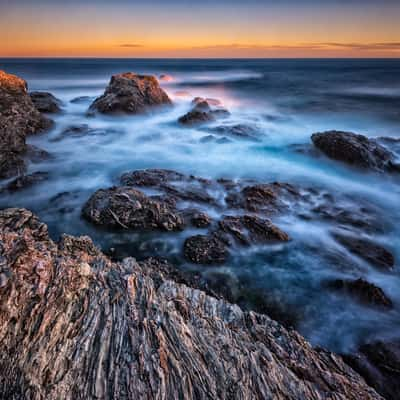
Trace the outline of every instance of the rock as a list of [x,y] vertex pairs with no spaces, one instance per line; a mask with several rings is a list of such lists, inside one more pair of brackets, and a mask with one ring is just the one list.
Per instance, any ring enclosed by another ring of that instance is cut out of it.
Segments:
[[238,124],[236,125],[224,125],[213,128],[208,129],[211,133],[221,135],[231,136],[240,139],[246,139],[256,141],[260,141],[259,136],[260,134],[258,129],[249,125]]
[[125,186],[123,187],[113,187],[109,189],[100,189],[93,194],[83,207],[82,214],[86,219],[95,224],[104,226],[110,228],[119,228],[141,230],[153,230],[174,231],[183,229],[183,221],[178,212],[174,209],[167,202],[154,198],[148,197],[138,190]]
[[129,186],[141,186],[145,187],[160,186],[171,181],[181,181],[186,179],[185,175],[179,173],[172,170],[162,169],[145,169],[126,173],[121,176],[120,180],[121,184]]
[[24,80],[16,76],[0,71],[0,179],[4,178],[8,178],[24,172],[26,168],[23,156],[26,151],[26,144],[25,139],[27,135],[37,133],[43,131],[51,126],[51,121],[42,115],[35,107],[27,91],[27,85]]
[[218,106],[222,106],[222,105],[221,101],[217,99],[211,98],[195,97],[192,101],[192,105],[196,105],[200,103],[204,103],[205,102],[209,104],[207,105]]
[[218,230],[215,234],[219,238],[226,243],[230,243],[232,238],[239,244],[248,246],[253,243],[287,242],[289,240],[289,236],[272,223],[270,220],[251,215],[245,215],[241,216],[225,216],[218,222]]
[[239,192],[233,191],[226,196],[225,201],[232,207],[245,209],[252,212],[261,212],[270,214],[279,212],[287,208],[286,204],[282,201],[284,197],[298,197],[300,194],[296,188],[289,184],[284,183],[274,182],[275,183],[250,185],[246,186]]
[[387,296],[382,289],[375,285],[371,283],[360,278],[356,280],[347,280],[339,279],[332,281],[328,283],[328,287],[332,289],[337,291],[341,291],[348,294],[353,297],[361,303],[366,305],[385,308],[392,308],[393,304],[391,300]]
[[40,112],[47,113],[57,113],[61,111],[61,101],[54,96],[50,93],[46,92],[32,92],[29,94],[35,106]]
[[230,115],[228,111],[222,108],[212,109],[209,102],[201,98],[195,98],[192,102],[194,106],[191,111],[190,111],[178,119],[178,123],[185,125],[199,125],[205,123],[214,121],[219,118],[224,118]]
[[388,150],[379,144],[373,139],[369,139],[362,135],[358,135],[350,132],[332,131],[326,131],[328,132],[316,133],[311,136],[314,145],[330,158],[341,161],[359,167],[379,171],[389,171],[395,169],[394,155]]
[[315,350],[296,331],[288,331],[265,315],[242,311],[239,307],[214,298],[200,291],[167,279],[148,263],[137,263],[132,257],[116,264],[104,256],[87,237],[75,238],[65,234],[57,245],[49,237],[47,227],[26,209],[0,210],[0,253],[2,261],[0,268],[0,369],[0,397],[6,399],[113,399],[129,400],[145,398],[164,399],[225,399],[230,398],[253,399],[321,399],[376,400],[381,398],[362,378],[342,361],[341,357],[323,350]]
[[48,179],[49,174],[46,172],[38,171],[31,174],[26,175],[22,175],[16,178],[7,184],[2,190],[7,190],[5,191],[13,192],[21,190],[32,186],[39,182],[41,182]]
[[89,108],[89,112],[93,112],[97,111],[101,113],[116,113],[139,114],[144,113],[154,107],[165,105],[171,105],[172,103],[168,96],[160,86],[156,78],[152,76],[140,75],[128,72],[112,76],[110,82],[103,95],[96,99]]
[[387,400],[397,400],[400,392],[400,339],[386,341],[388,342],[380,341],[373,342],[361,346],[356,354],[346,355],[345,360],[352,368],[363,376],[367,383],[373,387]]
[[393,269],[395,261],[393,254],[389,252],[386,248],[370,240],[351,236],[344,235],[339,233],[335,233],[334,236],[337,241],[351,252],[364,260],[368,262],[375,267],[384,270],[389,270]]
[[212,235],[197,235],[189,237],[185,240],[184,245],[184,255],[186,259],[194,263],[199,264],[207,265],[222,264],[227,260],[229,254],[226,245],[219,239]]
[[186,225],[191,225],[198,228],[205,228],[211,225],[212,220],[211,219],[206,213],[199,211],[195,209],[184,209],[181,214],[186,222],[185,226]]
[[92,97],[88,96],[80,96],[75,98],[71,100],[70,99],[70,103],[75,104],[81,104],[86,103],[92,100]]

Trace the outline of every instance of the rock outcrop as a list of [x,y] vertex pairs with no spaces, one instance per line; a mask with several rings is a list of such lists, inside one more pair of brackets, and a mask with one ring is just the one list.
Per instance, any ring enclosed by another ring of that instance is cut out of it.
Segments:
[[167,279],[159,272],[153,272],[148,264],[129,259],[114,264],[99,251],[87,237],[74,238],[65,234],[57,245],[49,238],[47,227],[28,211],[23,209],[0,210],[0,345],[0,397],[10,399],[173,399],[177,398],[216,399],[382,399],[373,389],[338,356],[323,350],[314,350],[296,331],[289,331],[266,316],[242,311],[239,307],[211,297],[200,291]]
[[61,101],[54,96],[50,93],[46,92],[39,92],[30,92],[30,96],[35,106],[40,112],[47,113],[57,113],[61,111]]
[[195,98],[192,103],[194,106],[191,110],[184,115],[179,118],[178,122],[183,125],[198,125],[214,121],[220,118],[225,118],[231,114],[225,109],[220,107],[216,108],[211,108],[210,104],[208,101],[201,98]]
[[82,214],[86,219],[95,224],[113,228],[149,230],[157,230],[172,231],[182,229],[183,224],[183,220],[177,211],[166,202],[155,198],[149,197],[140,191],[129,187],[114,187],[109,189],[101,189],[94,193],[86,203],[83,208]]
[[22,79],[16,76],[0,71],[0,179],[4,178],[8,178],[22,173],[27,169],[23,157],[27,149],[25,139],[27,135],[36,133],[45,130],[51,126],[51,121],[42,115],[35,107],[27,91],[27,83]]
[[141,75],[129,72],[112,76],[110,82],[103,95],[94,100],[89,109],[89,113],[99,112],[108,114],[113,113],[142,114],[157,106],[169,105],[173,104],[165,92],[160,86],[155,76]]
[[375,139],[370,139],[365,136],[349,132],[335,131],[326,131],[328,132],[316,133],[311,136],[313,144],[330,158],[337,160],[362,168],[378,171],[400,171],[400,167],[395,162],[394,155],[388,149],[381,145]]

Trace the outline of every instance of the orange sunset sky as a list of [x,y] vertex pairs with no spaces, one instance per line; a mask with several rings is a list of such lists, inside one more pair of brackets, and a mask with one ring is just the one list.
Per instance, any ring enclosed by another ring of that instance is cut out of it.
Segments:
[[90,0],[85,2],[48,0],[0,0],[0,57],[228,57],[400,57],[400,0],[361,1],[355,0],[318,1],[306,0],[261,1],[207,0],[192,2],[183,0],[138,2],[125,0],[105,1]]

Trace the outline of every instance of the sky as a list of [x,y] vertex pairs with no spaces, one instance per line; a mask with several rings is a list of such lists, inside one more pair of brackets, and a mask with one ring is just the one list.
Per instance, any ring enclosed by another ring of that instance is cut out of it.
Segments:
[[400,0],[245,0],[146,0],[96,0],[0,0],[0,57],[108,57],[205,58],[334,57],[400,57]]

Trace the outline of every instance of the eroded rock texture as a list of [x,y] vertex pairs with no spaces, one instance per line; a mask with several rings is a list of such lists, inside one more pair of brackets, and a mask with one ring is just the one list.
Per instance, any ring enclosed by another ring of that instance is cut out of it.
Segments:
[[136,114],[146,112],[149,108],[157,106],[168,105],[172,103],[165,91],[160,87],[157,80],[154,76],[142,75],[128,72],[120,74],[113,75],[103,95],[97,98],[92,104],[89,109],[89,114],[97,111],[101,113],[121,113]]
[[16,399],[304,399],[380,399],[379,395],[336,355],[320,350],[314,350],[297,332],[289,331],[265,316],[250,312],[243,312],[240,308],[209,296],[202,292],[163,278],[144,263],[139,264],[133,259],[126,259],[121,263],[113,263],[99,252],[88,237],[76,238],[64,235],[57,245],[49,239],[47,227],[28,211],[21,209],[8,209],[0,212],[1,267],[0,278],[0,341],[2,348],[0,355],[0,398]]
[[27,91],[27,84],[23,79],[0,70],[0,178],[8,178],[23,173],[26,169],[23,156],[26,151],[26,146],[25,139],[27,135],[36,133],[45,130],[51,126],[51,122],[38,111],[34,105]]

